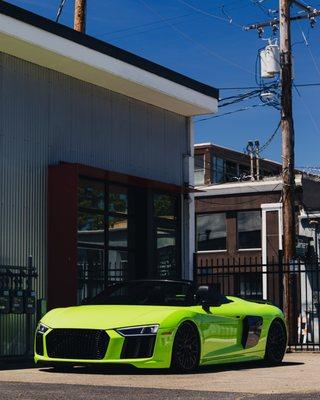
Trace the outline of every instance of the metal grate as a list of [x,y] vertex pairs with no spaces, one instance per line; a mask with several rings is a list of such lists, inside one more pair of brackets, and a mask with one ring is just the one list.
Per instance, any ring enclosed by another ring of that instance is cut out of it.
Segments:
[[154,336],[150,336],[142,337],[144,336],[128,337],[125,338],[121,356],[122,359],[145,358],[150,358],[153,354],[156,337],[156,335],[152,335]]
[[46,344],[48,356],[51,358],[74,359],[89,359],[87,360],[104,359],[109,341],[109,337],[106,332],[102,330],[84,329],[53,329],[46,337]]

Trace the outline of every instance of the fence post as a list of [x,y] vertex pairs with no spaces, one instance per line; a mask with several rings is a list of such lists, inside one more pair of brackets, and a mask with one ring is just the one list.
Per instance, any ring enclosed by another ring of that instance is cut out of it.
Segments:
[[279,250],[278,253],[278,257],[279,275],[279,307],[282,311],[283,309],[283,305],[284,287],[284,283],[283,264],[283,250]]
[[[32,327],[32,314],[30,313],[26,313],[26,355],[30,355],[31,354],[32,344],[31,342],[32,338],[32,331],[31,333]],[[27,272],[27,278],[26,287],[28,295],[31,294],[32,290],[33,267],[33,259],[31,255],[29,257],[28,255]]]
[[193,253],[193,281],[196,285],[197,283],[197,254],[195,253]]

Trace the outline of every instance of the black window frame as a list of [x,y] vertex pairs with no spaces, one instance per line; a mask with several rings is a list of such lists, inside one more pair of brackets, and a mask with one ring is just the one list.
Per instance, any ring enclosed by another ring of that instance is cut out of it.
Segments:
[[[174,225],[176,234],[175,237],[175,274],[170,276],[178,279],[182,276],[181,253],[182,217],[182,210],[181,205],[182,195],[170,192],[155,189],[139,188],[133,185],[79,175],[78,184],[78,204],[77,208],[78,220],[80,212],[87,212],[91,214],[103,215],[104,219],[104,244],[98,246],[94,244],[87,244],[83,245],[77,239],[77,249],[90,249],[104,252],[102,269],[104,270],[105,280],[104,284],[126,280],[141,278],[141,273],[137,270],[141,267],[136,264],[136,249],[135,237],[140,235],[141,231],[147,240],[144,244],[146,256],[146,267],[142,267],[142,277],[157,277],[156,255],[157,247],[157,221],[154,210],[154,195],[161,195],[171,196],[175,198],[177,207],[176,210],[176,216],[173,221],[166,220],[166,224],[171,227]],[[98,182],[103,185],[104,199],[104,209],[95,209],[79,206],[79,190],[81,181],[89,181]],[[109,225],[110,218],[115,216],[119,217],[123,216],[127,218],[127,246],[110,245],[110,238]],[[123,213],[115,211],[110,211],[109,207],[110,203],[110,194],[112,187],[124,188],[127,193],[127,213]],[[136,214],[136,201],[138,201],[137,190],[143,190],[147,206],[145,212],[146,212],[145,225],[147,232],[141,227]],[[124,271],[111,268],[109,257],[111,251],[126,252],[128,268]],[[147,236],[151,234],[151,238]]]
[[[221,211],[223,212],[218,211],[220,212],[211,212],[197,213],[196,215],[195,226],[196,238],[195,242],[196,246],[196,251],[199,252],[226,252],[228,249],[228,235],[227,220],[228,216],[226,211]],[[200,216],[207,216],[216,215],[219,214],[224,214],[225,216],[225,248],[221,249],[205,249],[201,250],[199,249],[198,230],[198,224],[197,224],[199,215]]]
[[[245,210],[237,211],[236,216],[236,230],[237,237],[236,235],[237,241],[237,249],[241,251],[246,251],[246,250],[250,251],[259,250],[259,252],[262,248],[262,214],[261,209],[253,209],[249,210]],[[257,246],[251,246],[253,247],[248,246],[244,246],[242,247],[240,238],[239,237],[239,214],[242,213],[249,213],[252,212],[259,213],[261,225],[260,226],[260,244]]]

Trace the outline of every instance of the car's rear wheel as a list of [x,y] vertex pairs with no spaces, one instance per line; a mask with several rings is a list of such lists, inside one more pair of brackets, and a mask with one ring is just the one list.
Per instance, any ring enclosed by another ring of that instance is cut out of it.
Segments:
[[276,320],[272,322],[272,323],[269,329],[267,340],[265,355],[264,360],[269,364],[276,365],[281,363],[285,354],[286,350],[287,342],[287,336],[286,329],[284,323],[280,320]]
[[171,368],[176,371],[186,373],[195,371],[199,367],[200,353],[200,345],[198,332],[196,327],[190,322],[185,322],[180,325],[177,331],[175,336],[172,353]]

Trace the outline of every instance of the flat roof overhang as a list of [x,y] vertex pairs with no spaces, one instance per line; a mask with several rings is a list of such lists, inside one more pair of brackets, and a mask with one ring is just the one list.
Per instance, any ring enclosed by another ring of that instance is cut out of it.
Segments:
[[96,39],[17,7],[4,2],[0,2],[0,51],[36,64],[130,97],[184,116],[193,116],[217,112],[218,104],[218,90],[145,59]]

